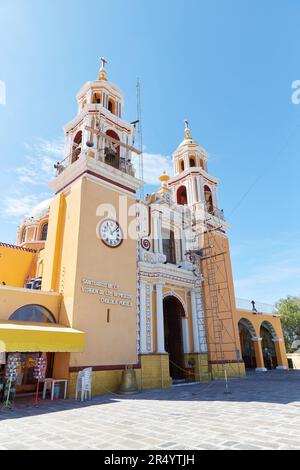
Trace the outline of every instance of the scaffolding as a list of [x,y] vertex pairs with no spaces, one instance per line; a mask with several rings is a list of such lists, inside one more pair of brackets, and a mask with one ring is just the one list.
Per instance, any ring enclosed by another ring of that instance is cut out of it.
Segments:
[[[235,307],[232,300],[230,290],[230,281],[228,273],[228,244],[224,248],[222,233],[224,221],[224,215],[222,211],[214,210],[209,212],[205,206],[203,230],[203,239],[202,246],[197,250],[189,252],[192,262],[198,267],[195,273],[200,282],[203,299],[198,302],[197,310],[199,329],[206,330],[206,336],[200,335],[200,349],[201,353],[207,352],[208,360],[212,372],[213,378],[225,380],[226,392],[229,392],[228,377],[237,373],[236,366],[241,360],[236,331],[234,312]],[[207,369],[202,365],[200,372],[200,378],[205,375]],[[242,372],[239,364],[238,372]],[[235,369],[232,368],[235,363]]]

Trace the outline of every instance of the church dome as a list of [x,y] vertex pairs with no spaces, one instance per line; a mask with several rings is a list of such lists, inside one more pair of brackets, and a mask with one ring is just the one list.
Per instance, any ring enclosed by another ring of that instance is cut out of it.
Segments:
[[31,211],[26,218],[26,219],[30,219],[40,220],[48,215],[50,209],[50,205],[52,200],[52,198],[50,198],[48,199],[43,201],[33,207]]

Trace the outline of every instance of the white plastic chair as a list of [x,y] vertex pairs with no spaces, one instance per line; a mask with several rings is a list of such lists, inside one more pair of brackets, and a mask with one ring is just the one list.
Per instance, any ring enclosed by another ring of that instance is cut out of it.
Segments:
[[81,401],[87,400],[86,396],[90,400],[92,399],[91,395],[92,383],[92,368],[86,368],[78,373],[77,381],[76,386],[75,397],[76,401],[78,398],[78,394],[80,391],[81,395]]

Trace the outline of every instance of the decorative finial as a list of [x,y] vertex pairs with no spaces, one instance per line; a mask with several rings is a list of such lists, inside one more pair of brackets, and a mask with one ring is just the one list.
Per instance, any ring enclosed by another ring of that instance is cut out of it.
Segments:
[[189,126],[189,121],[187,120],[184,121],[185,125],[185,130],[186,138],[184,139],[190,140],[191,138],[190,134],[191,132]]
[[159,181],[163,182],[161,183],[167,183],[165,182],[169,181],[170,177],[167,174],[165,170],[162,175],[159,177]]
[[99,80],[107,80],[106,75],[107,72],[105,67],[108,62],[104,57],[100,57],[101,67],[99,71]]

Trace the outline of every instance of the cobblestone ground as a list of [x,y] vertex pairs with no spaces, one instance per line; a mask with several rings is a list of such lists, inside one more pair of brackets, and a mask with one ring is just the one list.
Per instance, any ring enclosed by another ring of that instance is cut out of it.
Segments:
[[121,397],[116,395],[94,398],[92,402],[83,404],[72,401],[45,401],[37,408],[31,406],[12,410],[2,410],[0,414],[0,450],[11,449],[102,449],[111,450],[148,449],[152,450],[239,449],[300,449],[300,371],[285,372],[273,371],[265,374],[251,374],[243,379],[230,380],[230,394],[224,394],[224,382],[214,382],[207,385],[201,384],[177,386],[167,390],[147,391],[131,397]]

